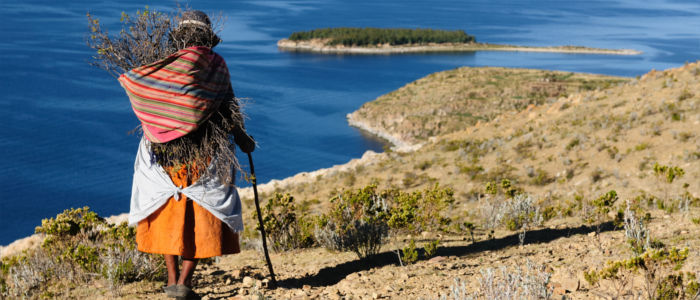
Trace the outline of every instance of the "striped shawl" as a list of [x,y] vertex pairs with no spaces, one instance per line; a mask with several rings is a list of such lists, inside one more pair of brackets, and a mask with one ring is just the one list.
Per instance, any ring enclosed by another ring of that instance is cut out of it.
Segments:
[[218,107],[222,102],[232,100],[233,94],[228,69],[223,58],[206,47],[190,47],[179,51],[160,61],[133,69],[119,77],[119,81],[129,97],[134,113],[141,122],[144,135],[149,141],[156,143],[164,143],[183,136],[197,129]]

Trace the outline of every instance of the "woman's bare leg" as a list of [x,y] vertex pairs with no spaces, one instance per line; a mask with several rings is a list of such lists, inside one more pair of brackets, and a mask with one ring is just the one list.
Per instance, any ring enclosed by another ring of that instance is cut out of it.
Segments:
[[192,286],[192,276],[198,262],[198,259],[192,259],[184,258],[183,256],[182,263],[182,272],[181,272],[177,283],[182,284],[191,288]]
[[168,273],[168,279],[167,286],[169,286],[177,284],[178,278],[178,261],[177,263],[178,257],[175,255],[164,255],[166,266]]

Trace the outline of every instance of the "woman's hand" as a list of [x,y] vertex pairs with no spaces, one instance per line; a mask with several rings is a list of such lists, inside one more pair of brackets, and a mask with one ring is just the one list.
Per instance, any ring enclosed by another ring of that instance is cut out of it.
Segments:
[[235,142],[243,152],[247,153],[251,153],[254,151],[256,144],[254,139],[246,133],[244,132],[239,133],[241,134],[234,135],[234,140]]

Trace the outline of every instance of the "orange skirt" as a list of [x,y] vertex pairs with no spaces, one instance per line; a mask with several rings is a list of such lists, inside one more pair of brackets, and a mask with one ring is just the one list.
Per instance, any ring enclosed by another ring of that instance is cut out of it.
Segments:
[[[240,253],[239,235],[204,208],[181,194],[178,202],[172,196],[166,204],[138,223],[136,230],[136,240],[139,251],[150,253],[175,255],[179,255],[188,258],[203,258]],[[197,174],[188,179],[187,170],[183,167],[175,173],[172,167],[166,169],[174,184],[184,188],[197,180]]]

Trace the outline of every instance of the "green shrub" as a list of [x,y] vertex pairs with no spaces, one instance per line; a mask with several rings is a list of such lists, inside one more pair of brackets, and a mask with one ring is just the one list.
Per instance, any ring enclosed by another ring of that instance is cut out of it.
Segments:
[[519,194],[514,198],[506,202],[506,209],[504,210],[502,223],[506,226],[506,228],[513,231],[519,230],[531,226],[536,226],[542,223],[543,218],[539,210],[531,197],[523,194]]
[[74,236],[80,234],[84,234],[91,235],[93,238],[100,226],[104,226],[106,222],[94,212],[90,211],[88,207],[84,207],[82,208],[65,210],[54,218],[44,219],[42,221],[42,225],[35,229],[36,233],[43,233],[49,236],[60,237]]
[[416,247],[415,242],[412,238],[409,243],[406,247],[403,248],[401,259],[404,264],[411,264],[415,263],[418,259],[418,252]]
[[111,226],[103,232],[102,246],[100,248],[101,275],[111,283],[112,290],[118,294],[118,288],[124,283],[146,280],[159,280],[165,278],[166,272],[164,265],[164,261],[162,256],[149,254],[138,251],[135,241],[136,232],[134,227],[128,226],[127,222],[123,222],[118,225]]
[[472,180],[476,179],[478,175],[484,171],[484,168],[479,165],[475,164],[470,164],[472,165],[458,165],[459,167],[459,172],[463,174],[467,174],[471,180]]
[[164,280],[165,270],[162,256],[143,253],[136,249],[134,228],[128,226],[126,222],[118,225],[109,224],[95,213],[85,207],[83,208],[66,210],[55,217],[42,220],[42,225],[36,228],[36,232],[46,234],[45,239],[40,248],[26,251],[19,255],[3,259],[0,265],[0,294],[10,298],[21,297],[32,298],[46,291],[46,287],[61,280],[70,280],[78,283],[87,282],[97,276],[107,279],[114,295],[119,296],[119,289],[123,283],[144,280]]
[[653,167],[654,172],[657,177],[664,177],[667,183],[673,183],[674,180],[683,176],[685,172],[682,168],[675,166],[668,166],[662,165],[655,163]]
[[487,182],[485,186],[485,194],[495,195],[502,194],[509,198],[512,198],[516,195],[522,193],[521,189],[514,187],[509,179],[502,179],[499,185],[494,181]]
[[[297,208],[294,198],[289,194],[275,193],[273,196],[262,209],[263,221],[271,246],[276,251],[284,251],[292,249],[305,248],[313,246],[314,242],[313,235],[313,222],[305,217],[304,212]],[[257,213],[253,212],[254,219],[257,219]],[[259,227],[255,229],[259,230]]]
[[417,165],[416,164],[416,169],[419,169],[424,171],[432,166],[433,162],[427,160],[422,162]]
[[602,195],[593,201],[592,203],[594,206],[598,215],[607,215],[610,211],[615,203],[619,198],[615,190],[610,190],[610,191]]
[[452,221],[443,215],[445,210],[454,202],[454,191],[450,188],[444,188],[436,184],[430,188],[408,193],[397,189],[390,189],[379,192],[375,183],[354,191],[344,191],[332,199],[330,207],[326,213],[318,217],[314,234],[318,243],[327,248],[338,251],[354,251],[360,258],[377,253],[388,234],[389,229],[398,232],[406,232],[417,233],[428,230],[443,230]]
[[[610,220],[608,213],[614,208],[614,204],[619,198],[615,190],[610,190],[610,191],[591,201],[588,205],[592,206],[592,210],[588,209],[584,212],[583,219],[589,224],[595,224],[596,232],[600,233],[602,223]],[[616,225],[622,225],[623,221],[622,219],[624,216],[622,211],[618,211],[614,220]]]
[[440,241],[439,240],[435,240],[428,243],[424,246],[425,254],[426,258],[430,258],[435,256],[437,253],[437,249],[438,251]]
[[441,188],[438,183],[431,188],[427,188],[421,191],[416,191],[408,193],[397,190],[388,190],[383,192],[381,196],[386,202],[389,207],[389,213],[387,221],[388,226],[393,229],[399,231],[420,232],[428,230],[436,230],[449,223],[450,220],[442,215],[443,211],[454,202],[454,191],[450,188]]
[[542,212],[542,217],[544,222],[548,221],[557,216],[558,211],[559,211],[563,210],[557,206],[545,206]]
[[476,228],[475,224],[474,224],[470,222],[465,222],[461,225],[463,225],[464,229],[468,231],[471,237],[472,244],[473,243],[475,242],[474,234],[474,231]]
[[643,286],[648,299],[693,299],[697,294],[699,286],[695,274],[678,272],[688,258],[688,249],[679,250],[674,248],[671,249],[649,249],[642,254],[628,259],[617,261],[609,261],[603,269],[596,271],[585,272],[583,277],[592,285],[596,285],[601,280],[610,280],[618,297],[624,294],[629,284],[633,283],[636,274],[640,274],[644,281]]
[[695,95],[691,93],[690,93],[688,89],[686,87],[681,93],[678,98],[678,101],[683,101],[687,99],[691,98]]
[[543,186],[548,184],[554,182],[555,179],[549,175],[546,171],[539,168],[538,168],[534,177],[532,180],[532,184],[534,185]]
[[66,210],[53,218],[42,220],[42,225],[34,229],[38,233],[43,233],[47,235],[41,246],[56,263],[69,265],[75,268],[82,268],[82,271],[89,272],[94,272],[99,269],[100,262],[98,252],[95,245],[102,239],[103,232],[101,231],[109,227],[105,220],[97,215],[95,212],[90,211],[88,207]]
[[641,143],[637,145],[634,148],[635,151],[642,151],[647,149],[650,148],[650,144],[646,143]]
[[566,146],[565,149],[568,151],[572,150],[574,147],[578,146],[581,142],[578,138],[574,138],[576,139],[572,139]]
[[468,154],[472,162],[476,162],[482,156],[488,152],[488,149],[485,149],[483,146],[485,142],[481,140],[442,140],[439,144],[442,150],[448,152],[455,151],[461,149]]
[[354,191],[345,191],[341,194],[331,199],[331,206],[328,212],[320,217],[315,233],[316,240],[326,248],[338,251],[353,251],[361,258],[378,253],[388,234],[387,216],[388,212],[384,200],[376,190],[376,185],[371,185]]

